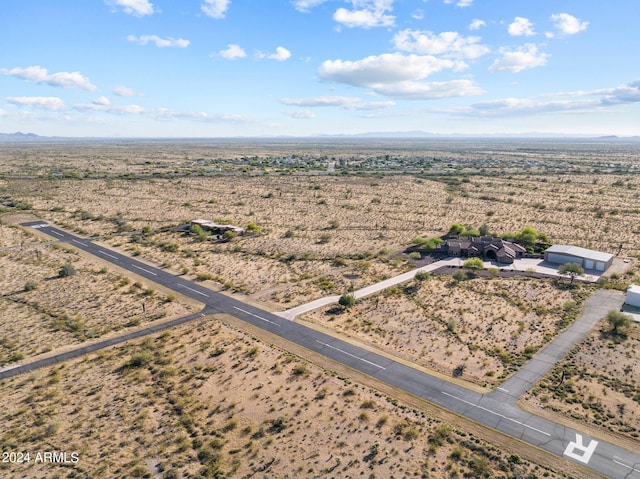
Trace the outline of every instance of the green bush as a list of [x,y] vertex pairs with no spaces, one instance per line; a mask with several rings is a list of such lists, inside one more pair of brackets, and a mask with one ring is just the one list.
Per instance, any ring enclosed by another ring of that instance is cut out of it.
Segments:
[[355,302],[355,297],[351,294],[345,294],[340,297],[339,301],[339,305],[343,307],[344,309],[348,309],[354,306],[356,301]]

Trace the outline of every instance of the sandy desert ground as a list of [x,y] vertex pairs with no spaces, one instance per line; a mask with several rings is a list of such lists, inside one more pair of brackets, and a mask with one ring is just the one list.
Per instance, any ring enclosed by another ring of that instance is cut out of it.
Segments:
[[5,406],[0,414],[3,425],[2,443],[11,450],[30,451],[32,459],[37,452],[48,450],[78,452],[78,464],[0,464],[3,478],[55,477],[78,478],[269,477],[288,478],[309,477],[399,477],[565,477],[544,467],[530,463],[507,446],[499,448],[468,432],[337,374],[314,366],[209,317],[193,325],[188,325],[25,376],[3,381],[0,387]]
[[412,362],[443,373],[482,385],[495,386],[499,384],[577,316],[583,302],[593,289],[587,285],[569,289],[555,281],[529,278],[479,278],[458,282],[448,276],[433,276],[427,281],[414,281],[357,302],[355,307],[346,311],[331,306],[305,315],[301,319],[324,326]]

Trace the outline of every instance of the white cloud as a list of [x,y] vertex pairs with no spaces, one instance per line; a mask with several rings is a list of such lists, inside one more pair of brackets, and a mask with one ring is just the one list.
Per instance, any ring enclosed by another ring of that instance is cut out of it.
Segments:
[[[473,0],[459,0],[456,4],[457,7],[463,8],[471,6],[473,2]],[[446,4],[450,4],[454,3],[455,0],[444,0],[445,5]]]
[[341,107],[347,110],[373,110],[389,108],[395,106],[395,102],[385,101],[387,102],[363,102],[359,97],[331,96],[319,96],[308,98],[284,98],[280,99],[281,103],[291,106],[310,107]]
[[371,89],[377,94],[402,99],[417,99],[421,100],[482,94],[483,90],[470,80],[456,80],[445,82],[423,82],[419,81],[438,71],[457,67],[459,63],[450,59],[440,58],[428,55],[404,55],[399,53],[368,57],[357,61],[330,60],[324,61],[318,72],[322,79]]
[[0,109],[0,116],[6,116],[7,114],[8,113],[4,110]]
[[0,70],[3,75],[12,76],[34,83],[45,84],[56,87],[71,88],[79,88],[90,91],[94,91],[98,89],[90,82],[89,78],[82,75],[78,72],[61,72],[50,74],[46,69],[36,65],[23,68],[14,68],[9,70],[5,69]]
[[98,103],[95,101],[91,104],[79,104],[73,105],[73,108],[78,111],[86,111],[103,112],[122,115],[129,114],[141,114],[147,111],[144,107],[135,104],[122,106],[116,105]]
[[400,99],[423,100],[437,99],[477,95],[486,92],[470,80],[454,80],[445,82],[423,82],[409,81],[386,84],[371,85],[376,93]]
[[434,55],[443,55],[456,58],[471,59],[477,58],[488,53],[490,49],[480,43],[480,37],[464,37],[456,32],[443,32],[437,35],[429,31],[420,31],[407,29],[399,32],[395,35],[393,40],[396,48],[400,50],[421,54]]
[[230,0],[203,0],[201,7],[202,11],[208,16],[216,19],[220,19],[225,17],[230,4]]
[[66,109],[63,101],[57,97],[32,97],[23,96],[19,97],[6,97],[6,102],[19,106],[30,106],[44,109],[52,111],[61,111]]
[[110,105],[110,101],[107,97],[103,96],[97,97],[99,98],[94,99],[92,103],[96,105],[106,106]]
[[348,10],[344,8],[340,8],[334,13],[333,18],[336,22],[341,24],[350,28],[358,27],[367,28],[385,26],[393,26],[395,21],[395,16],[380,14],[370,10]]
[[542,95],[536,98],[505,98],[476,103],[464,108],[455,110],[455,113],[471,116],[531,115],[545,113],[569,113],[573,111],[596,110],[617,105],[640,103],[640,81],[635,81],[631,83],[612,88],[588,91],[559,92]]
[[570,100],[542,101],[526,98],[506,98],[473,104],[466,112],[474,115],[485,116],[526,115],[555,112],[564,112],[588,109],[597,107],[600,103],[596,100]]
[[257,52],[256,55],[257,58],[264,59],[264,58],[279,61],[285,61],[291,57],[291,52],[282,46],[278,46],[275,53],[269,54],[262,52]]
[[143,95],[138,93],[137,93],[132,89],[125,86],[117,86],[112,90],[115,95],[124,97],[141,96]]
[[139,36],[129,35],[126,39],[131,42],[136,43],[143,46],[152,43],[161,48],[170,47],[186,48],[190,45],[190,41],[181,38],[175,39],[171,37],[165,38],[164,39],[156,35],[143,35]]
[[566,35],[571,35],[576,34],[587,29],[589,22],[585,21],[582,21],[571,15],[566,13],[562,13],[558,14],[553,14],[550,19],[553,21],[556,28]]
[[308,12],[311,8],[326,2],[328,0],[292,0],[292,4],[293,4],[295,9],[301,12]]
[[421,9],[416,9],[411,15],[412,18],[417,20],[421,20],[424,19],[424,11]]
[[141,16],[150,15],[154,13],[154,9],[153,5],[147,0],[106,0],[106,4],[111,6],[115,6],[122,7],[125,13],[137,16]]
[[469,30],[479,30],[481,27],[486,26],[486,22],[480,19],[474,19],[469,26]]
[[602,103],[608,105],[634,103],[640,103],[640,80],[611,89],[603,90],[597,92],[605,95],[602,99]]
[[512,36],[533,36],[536,34],[533,28],[533,25],[529,19],[522,17],[515,17],[514,22],[509,25],[508,29],[508,33]]
[[318,74],[325,80],[339,82],[357,86],[367,86],[373,84],[396,82],[422,79],[432,74],[447,68],[452,68],[456,65],[452,60],[437,58],[432,56],[410,55],[404,55],[400,53],[393,53],[376,56],[370,56],[358,61],[328,60],[321,64]]
[[226,49],[219,51],[218,54],[222,57],[226,59],[232,59],[243,58],[247,56],[245,50],[236,44],[229,44]]
[[393,10],[394,0],[350,0],[354,8],[351,10],[340,8],[334,12],[333,18],[336,22],[350,28],[360,27],[361,28],[382,27],[392,27],[395,23],[395,16],[387,14]]
[[506,48],[500,49],[501,57],[494,62],[488,70],[492,72],[501,71],[510,71],[516,73],[531,68],[542,66],[546,64],[549,55],[545,53],[539,52],[537,46],[533,44],[527,44],[514,50],[510,50]]

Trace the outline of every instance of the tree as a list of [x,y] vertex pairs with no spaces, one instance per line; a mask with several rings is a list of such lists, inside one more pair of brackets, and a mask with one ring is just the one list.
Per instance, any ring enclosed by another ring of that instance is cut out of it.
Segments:
[[464,231],[465,229],[466,228],[462,225],[457,223],[455,223],[450,226],[449,233],[451,235],[458,235]]
[[576,263],[565,263],[560,266],[558,270],[559,274],[564,275],[568,275],[572,278],[570,284],[572,284],[576,276],[584,275],[584,270],[580,264]]
[[460,233],[460,236],[464,236],[468,237],[470,236],[477,237],[481,235],[480,231],[476,229],[472,228],[466,229],[466,227],[464,231]]
[[484,267],[484,263],[481,258],[473,257],[475,258],[470,258],[463,263],[463,267],[470,269],[477,270],[481,269]]
[[344,294],[340,297],[339,301],[339,305],[344,309],[348,309],[354,306],[355,304],[355,297],[351,294]]
[[607,315],[606,318],[610,326],[610,333],[615,336],[623,337],[627,337],[627,331],[630,326],[632,321],[632,317],[617,310],[610,310]]

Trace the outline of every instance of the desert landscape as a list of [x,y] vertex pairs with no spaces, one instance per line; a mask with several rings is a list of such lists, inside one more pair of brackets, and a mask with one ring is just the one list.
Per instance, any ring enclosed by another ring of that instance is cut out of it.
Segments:
[[[330,141],[307,142],[184,142],[11,144],[0,152],[0,267],[9,274],[2,275],[0,366],[6,366],[199,311],[196,303],[18,224],[38,218],[180,276],[274,312],[330,295],[341,295],[410,270],[425,263],[405,252],[416,237],[442,237],[454,222],[505,236],[530,225],[554,242],[601,250],[632,261],[594,284],[502,275],[497,271],[460,281],[438,272],[360,300],[351,308],[325,307],[297,318],[302,322],[475,388],[494,389],[572,322],[596,287],[623,289],[638,278],[638,215],[637,143],[490,142]],[[76,445],[84,461],[55,471],[61,477],[314,477],[561,477],[590,477],[579,467],[511,442],[426,404],[338,369],[306,351],[276,345],[230,318],[208,318],[194,325],[181,327],[0,383],[7,405],[3,443],[30,449]],[[602,340],[602,325],[521,401],[529,409],[589,427],[634,449],[637,445],[638,392],[632,380],[639,327],[632,325],[625,341]],[[248,229],[246,235],[215,237],[188,228],[197,217]],[[13,466],[8,477],[41,477],[43,470]],[[554,388],[563,370],[567,380],[562,388]]]
[[21,479],[32,477],[164,477],[281,477],[477,477],[569,477],[525,460],[504,442],[498,447],[471,433],[394,398],[266,344],[226,324],[223,318],[206,318],[196,323],[25,376],[3,381],[1,388],[4,401],[2,443],[12,449],[28,450],[49,449],[79,452],[78,465],[26,464],[0,465],[3,477]]

